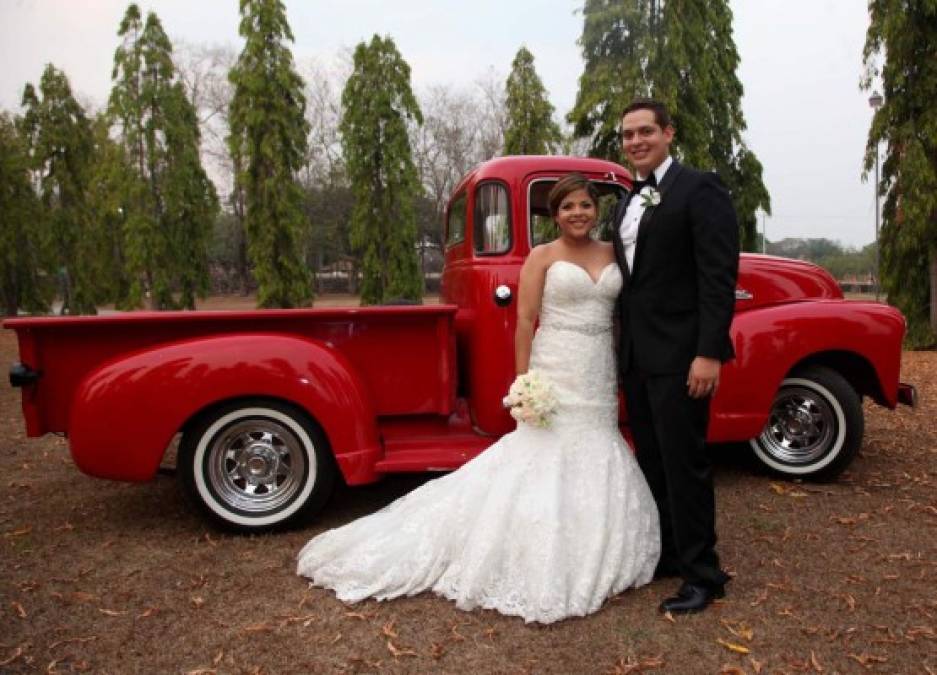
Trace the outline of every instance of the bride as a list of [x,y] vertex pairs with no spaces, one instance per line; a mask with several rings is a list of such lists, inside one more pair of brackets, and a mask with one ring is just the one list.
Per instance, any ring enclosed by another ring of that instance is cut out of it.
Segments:
[[485,608],[544,624],[597,611],[606,598],[651,581],[660,552],[659,516],[647,483],[618,429],[617,381],[612,342],[612,313],[623,280],[611,246],[589,236],[597,221],[598,193],[585,177],[572,173],[559,181],[549,195],[550,208],[559,230],[558,239],[533,249],[521,270],[515,343],[517,373],[534,372],[551,387],[557,405],[547,428],[523,423],[459,470],[426,483],[380,511],[315,537],[299,552],[297,572],[317,585],[333,589],[340,600],[353,602],[372,597],[382,600],[429,590],[455,601],[459,609]]

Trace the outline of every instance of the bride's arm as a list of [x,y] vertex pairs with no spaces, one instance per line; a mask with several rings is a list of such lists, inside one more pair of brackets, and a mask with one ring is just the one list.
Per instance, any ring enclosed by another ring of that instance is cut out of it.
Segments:
[[544,247],[535,247],[521,268],[518,293],[517,318],[515,337],[515,352],[516,374],[526,373],[528,369],[531,349],[534,332],[534,325],[540,310],[546,269],[548,265],[548,256]]

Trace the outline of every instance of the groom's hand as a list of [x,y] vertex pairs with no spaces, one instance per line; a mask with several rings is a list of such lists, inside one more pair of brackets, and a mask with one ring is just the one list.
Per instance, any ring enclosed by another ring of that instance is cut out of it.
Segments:
[[721,364],[719,359],[697,356],[691,364],[687,382],[689,396],[693,398],[702,398],[714,395],[718,387]]

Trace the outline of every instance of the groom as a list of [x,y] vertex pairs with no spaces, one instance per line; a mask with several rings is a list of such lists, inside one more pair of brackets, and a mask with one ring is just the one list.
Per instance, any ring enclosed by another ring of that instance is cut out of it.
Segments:
[[737,220],[729,194],[718,177],[680,164],[669,155],[675,131],[665,105],[643,98],[626,107],[621,119],[622,150],[637,173],[632,190],[617,206],[613,222],[618,231],[612,239],[625,282],[619,300],[620,323],[619,365],[637,457],[657,503],[661,519],[662,553],[656,576],[681,576],[684,582],[676,594],[660,603],[661,612],[686,613],[704,610],[715,598],[722,598],[728,577],[721,568],[715,549],[714,495],[711,466],[705,448],[710,402],[718,387],[721,364],[735,355],[728,333],[733,314],[739,251]]

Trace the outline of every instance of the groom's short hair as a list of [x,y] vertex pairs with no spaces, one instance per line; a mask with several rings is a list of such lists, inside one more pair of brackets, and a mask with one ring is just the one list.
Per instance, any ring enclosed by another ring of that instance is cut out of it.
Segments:
[[657,100],[649,98],[636,98],[623,110],[620,119],[626,115],[637,110],[649,110],[653,112],[655,117],[655,122],[663,129],[673,124],[670,114],[665,104]]

